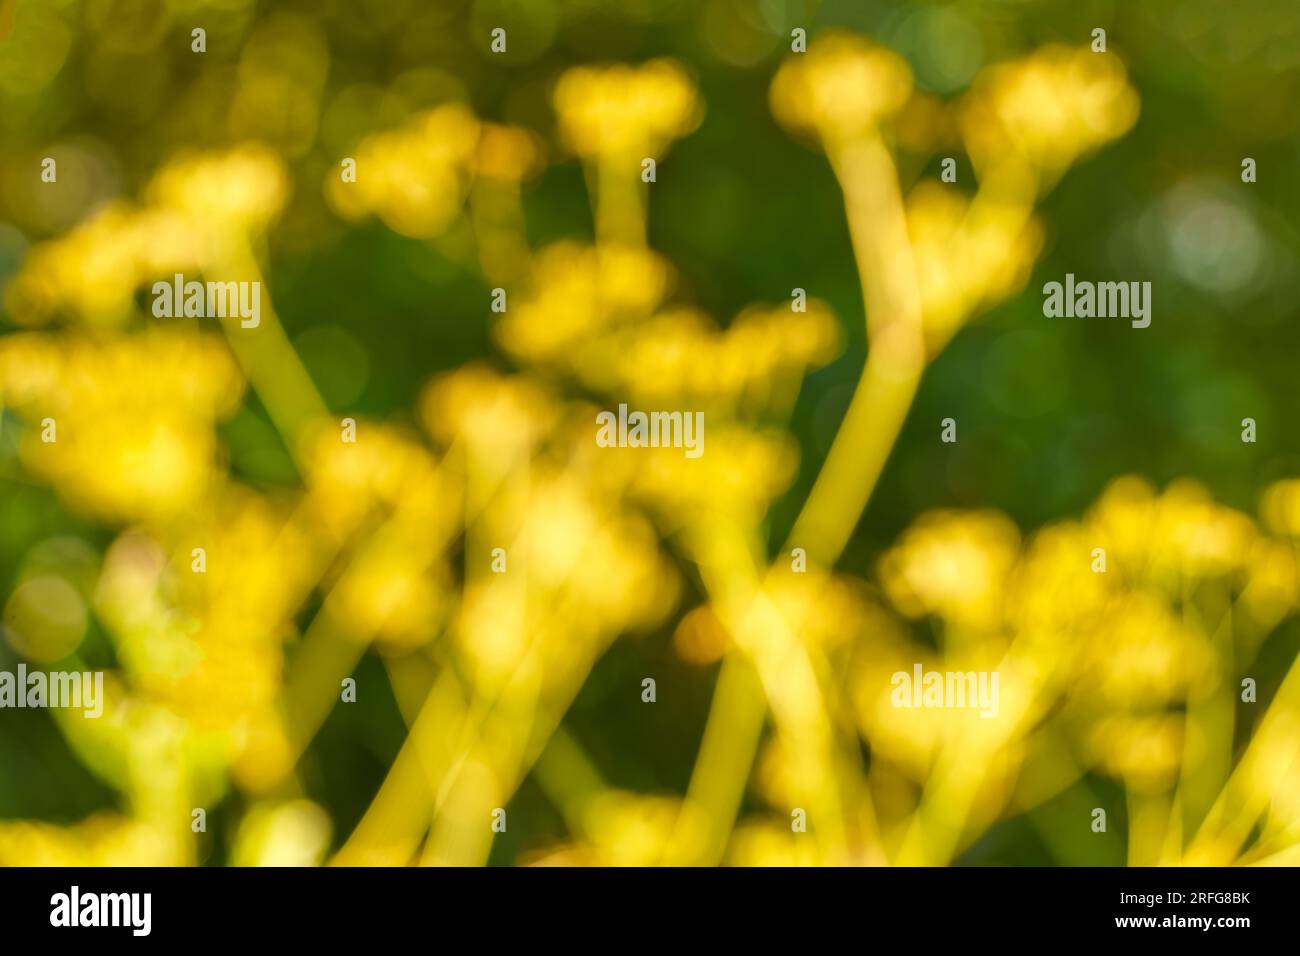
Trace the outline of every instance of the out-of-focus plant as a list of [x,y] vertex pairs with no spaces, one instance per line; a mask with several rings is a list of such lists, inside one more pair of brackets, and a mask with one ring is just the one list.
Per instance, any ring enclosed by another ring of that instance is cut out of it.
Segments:
[[[835,356],[841,332],[827,305],[750,305],[725,326],[676,294],[674,266],[647,245],[648,190],[639,170],[700,124],[704,109],[687,71],[672,61],[571,69],[555,84],[556,145],[581,159],[594,206],[594,239],[530,246],[522,195],[549,152],[537,132],[483,121],[460,102],[434,106],[356,142],[357,182],[327,176],[324,194],[336,215],[438,245],[510,293],[492,333],[515,372],[470,363],[428,381],[409,425],[362,419],[348,444],[265,298],[258,329],[145,320],[136,299],[142,286],[178,271],[265,283],[265,238],[293,192],[283,160],[263,146],[171,159],[133,204],[117,203],[31,252],[8,288],[7,313],[27,330],[0,338],[0,401],[17,431],[21,478],[50,485],[70,509],[115,531],[88,574],[33,560],[4,608],[8,639],[30,660],[77,663],[77,608],[107,632],[117,659],[102,720],[58,714],[60,727],[87,767],[121,794],[121,809],[72,825],[0,821],[0,863],[197,863],[201,853],[190,815],[238,788],[244,798],[230,863],[481,864],[488,858],[492,818],[531,773],[561,813],[570,837],[529,859],[553,863],[952,863],[998,820],[1025,816],[1067,864],[1078,846],[1041,812],[1065,799],[1085,828],[1094,780],[1111,777],[1124,787],[1130,862],[1294,862],[1300,829],[1300,678],[1293,667],[1242,748],[1234,743],[1238,678],[1265,636],[1296,608],[1300,491],[1285,481],[1267,493],[1263,528],[1186,481],[1157,492],[1137,477],[1117,480],[1087,515],[1026,537],[998,512],[922,514],[864,577],[833,570],[883,468],[928,363],[971,318],[1021,289],[1043,241],[1034,206],[1075,161],[1127,132],[1138,102],[1115,58],[1055,47],[985,70],[961,99],[943,104],[915,91],[904,59],[855,35],[829,33],[780,67],[770,91],[773,115],[825,152],[841,188],[866,309],[868,361],[826,461],[783,549],[767,553],[767,513],[795,476],[798,448],[784,426],[805,373]],[[722,665],[690,784],[683,794],[639,794],[608,786],[562,720],[601,654],[621,635],[662,628],[686,662]],[[383,658],[408,734],[360,823],[330,852],[333,821],[303,795],[298,763],[367,650]],[[598,449],[593,440],[596,403],[704,410],[708,453],[694,461],[673,449]],[[293,490],[260,491],[228,473],[216,429],[254,394],[273,422],[300,478]],[[965,711],[900,711],[890,706],[890,675],[922,662],[929,669],[999,671],[1003,700],[996,720]],[[929,154],[957,130],[978,178],[972,191],[928,179],[903,189],[899,153]],[[750,783],[769,810],[740,814]],[[60,423],[57,443],[38,440],[43,418]],[[791,809],[807,811],[808,834],[790,832]],[[1106,574],[1089,567],[1094,547],[1108,550]],[[803,574],[790,568],[794,547],[809,559]]]

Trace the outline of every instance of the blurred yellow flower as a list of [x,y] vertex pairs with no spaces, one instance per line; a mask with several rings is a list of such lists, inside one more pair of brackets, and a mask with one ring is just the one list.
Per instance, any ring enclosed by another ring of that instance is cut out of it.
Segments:
[[425,389],[420,400],[421,419],[426,429],[440,444],[447,445],[460,441],[505,452],[531,449],[544,439],[557,418],[556,405],[544,387],[523,376],[505,376],[479,364],[470,364],[432,380]]
[[1274,533],[1294,537],[1300,537],[1300,479],[1289,479],[1276,482],[1268,486],[1264,492],[1261,505],[1261,515],[1268,528]]
[[923,326],[932,352],[942,346],[967,317],[1019,291],[1028,280],[1043,242],[1041,227],[1016,204],[985,203],[976,207],[955,188],[928,181],[919,184],[907,197],[907,219],[922,307]]
[[130,337],[93,338],[76,334],[49,336],[32,333],[0,339],[0,400],[22,415],[28,425],[21,435],[20,453],[26,467],[52,484],[73,506],[116,521],[175,513],[193,503],[211,485],[218,449],[213,427],[232,412],[243,391],[243,381],[227,350],[216,337],[176,328],[158,328]]
[[599,361],[581,363],[575,371],[590,385],[620,392],[648,405],[684,402],[757,411],[771,407],[783,383],[798,380],[810,369],[821,366],[834,357],[840,343],[839,327],[823,302],[809,300],[806,312],[793,312],[787,307],[748,306],[722,332],[704,315],[690,308],[672,307],[611,337],[606,346],[609,353],[591,356]]
[[[432,238],[445,232],[460,213],[472,178],[474,162],[480,148],[481,124],[465,106],[451,102],[411,118],[402,127],[368,136],[355,148],[356,181],[345,181],[339,169],[332,169],[326,179],[326,197],[343,218],[354,221],[375,214],[393,231],[415,238]],[[527,140],[493,133],[487,158],[499,173],[528,168]]]
[[235,866],[315,866],[323,863],[332,826],[326,811],[318,805],[306,799],[255,804],[241,821],[230,863]]
[[508,351],[520,358],[534,363],[564,362],[571,347],[617,324],[643,318],[660,305],[667,294],[674,274],[662,256],[642,247],[627,245],[585,246],[568,240],[545,247],[535,258],[532,269],[531,291],[502,315],[495,331],[498,339]]
[[112,812],[101,812],[69,828],[42,822],[10,821],[0,822],[0,866],[35,866],[58,867],[114,866],[131,867],[175,865],[177,861],[166,852],[166,842],[153,827]]
[[814,133],[825,146],[834,146],[870,133],[907,103],[912,91],[912,75],[908,63],[896,54],[855,34],[831,31],[814,39],[805,54],[791,57],[784,61],[772,83],[770,99],[773,114],[783,125],[794,131]]
[[732,865],[746,867],[772,867],[817,866],[819,862],[815,843],[791,831],[789,824],[779,822],[769,823],[746,822],[741,824],[733,835],[729,852],[729,861]]
[[1053,177],[1084,155],[1125,133],[1136,122],[1140,99],[1128,83],[1121,61],[1113,55],[1092,53],[1088,48],[1072,48],[1051,44],[1022,59],[992,66],[979,74],[962,104],[961,126],[968,151],[981,178],[1003,163],[1020,161]]
[[937,512],[924,515],[880,561],[880,575],[889,598],[910,617],[936,613],[959,626],[993,628],[1001,621],[1005,584],[1019,552],[1019,532],[1013,524],[995,511],[966,514],[955,512]]
[[199,230],[233,230],[246,233],[263,231],[276,219],[287,200],[290,184],[283,163],[275,153],[261,145],[247,145],[223,154],[183,154],[170,162],[157,174],[146,189],[146,196],[154,206],[175,211],[187,219],[190,227]]
[[140,314],[135,303],[136,290],[160,280],[170,281],[175,273],[214,271],[223,282],[236,277],[224,275],[229,254],[251,235],[266,230],[277,218],[287,198],[289,179],[278,156],[260,146],[245,146],[220,154],[182,154],[163,166],[146,187],[147,204],[141,207],[114,200],[67,233],[36,246],[6,289],[5,308],[23,325],[44,324],[58,317],[91,326],[122,326]]
[[1089,745],[1103,768],[1109,773],[1123,780],[1138,793],[1162,792],[1174,777],[1183,759],[1183,736],[1182,721],[1176,713],[1149,716],[1105,718],[1093,728],[1088,740]]
[[516,183],[540,170],[544,155],[543,147],[537,136],[524,128],[482,122],[473,164],[473,172],[478,176],[501,181]]
[[703,114],[693,84],[683,68],[674,61],[661,59],[634,66],[620,65],[574,67],[564,72],[555,86],[553,100],[562,139],[577,155],[615,159],[657,157],[668,144],[695,129]]

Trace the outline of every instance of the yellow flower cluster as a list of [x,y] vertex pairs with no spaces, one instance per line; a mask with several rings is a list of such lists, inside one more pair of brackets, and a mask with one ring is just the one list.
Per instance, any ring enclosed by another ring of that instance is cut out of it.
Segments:
[[799,379],[809,369],[832,359],[841,341],[832,313],[819,300],[808,301],[806,311],[796,313],[788,307],[748,307],[723,331],[696,308],[664,304],[675,276],[661,257],[643,247],[612,245],[585,246],[563,241],[543,249],[533,261],[533,290],[510,308],[495,328],[501,345],[518,358],[577,379],[591,389],[647,403],[688,402],[696,407],[764,409],[772,404],[782,385]]
[[[1126,132],[1137,119],[1138,100],[1116,58],[1053,45],[1024,58],[988,67],[964,96],[950,105],[913,90],[910,70],[903,58],[856,35],[832,31],[816,38],[805,55],[790,57],[779,70],[769,91],[773,113],[790,131],[810,135],[825,149],[845,191],[851,223],[861,232],[880,231],[895,187],[869,181],[896,177],[895,169],[880,157],[879,145],[887,131],[918,150],[929,152],[958,130],[980,180],[974,193],[924,179],[905,198],[906,251],[892,246],[888,254],[899,279],[866,275],[863,280],[884,283],[894,298],[914,284],[928,352],[936,354],[967,319],[1022,289],[1042,246],[1042,230],[1032,217],[1032,206],[1044,188],[1083,155]],[[907,300],[898,300],[890,308],[901,313]]]
[[[922,516],[882,558],[879,569],[885,596],[907,618],[930,617],[939,636],[938,651],[908,641],[903,626],[877,617],[869,639],[874,650],[855,649],[851,685],[861,731],[876,750],[913,779],[924,780],[949,747],[1009,757],[1023,761],[1019,810],[1046,796],[1034,782],[1057,778],[1050,792],[1058,792],[1089,768],[1118,777],[1138,793],[1165,793],[1208,756],[1205,749],[1230,728],[1200,724],[1201,708],[1229,707],[1241,687],[1232,661],[1252,655],[1261,637],[1297,608],[1295,553],[1281,542],[1265,538],[1249,517],[1214,502],[1198,485],[1180,480],[1159,494],[1140,478],[1118,479],[1081,521],[1047,527],[1021,545],[1015,527],[995,513],[938,512]],[[1003,719],[983,725],[971,711],[922,710],[900,721],[890,699],[890,675],[918,662],[927,670],[1000,672]],[[999,814],[1012,795],[991,778],[965,795],[987,814]],[[1060,751],[1072,742],[1075,763],[1061,763]],[[1281,484],[1265,500],[1271,503],[1287,493]]]
[[912,94],[912,74],[907,62],[898,55],[855,34],[832,32],[818,37],[805,54],[788,58],[778,71],[771,88],[770,99],[772,112],[781,123],[791,130],[813,134],[830,148],[868,134],[901,110]]
[[808,369],[820,366],[835,357],[840,343],[839,328],[828,308],[818,300],[812,300],[805,312],[792,312],[788,306],[748,306],[724,330],[718,331],[707,317],[691,308],[671,308],[614,338],[592,357],[589,367],[606,357],[613,383],[640,402],[655,406],[674,400],[707,407],[734,406],[760,411],[772,406],[782,387],[801,379]]
[[922,182],[907,196],[907,222],[921,303],[924,330],[931,352],[938,351],[969,316],[1009,297],[1025,286],[1043,242],[1042,228],[1016,204],[987,203],[973,209],[971,200],[956,188],[933,182]]
[[553,98],[562,140],[579,156],[619,159],[657,156],[667,144],[691,132],[702,119],[702,108],[692,82],[680,65],[668,60],[653,60],[639,66],[614,65],[572,68],[563,74],[556,85]]
[[147,825],[127,819],[117,813],[99,813],[69,827],[37,822],[0,822],[0,866],[60,867],[111,866],[129,867],[158,865],[162,843],[157,833]]
[[1003,589],[1019,550],[1019,533],[1013,524],[997,512],[971,513],[934,512],[921,517],[881,559],[879,572],[886,591],[894,605],[911,617],[934,613],[960,627],[989,628],[1000,618],[1004,598]]
[[202,232],[229,233],[257,233],[265,231],[275,219],[287,200],[289,185],[283,163],[276,155],[263,147],[252,145],[213,156],[200,153],[180,156],[170,161],[150,183],[145,194],[154,207],[172,210],[185,217],[190,226]]
[[993,66],[980,74],[961,107],[960,124],[967,149],[980,175],[986,175],[1002,164],[1019,163],[1054,176],[1092,150],[1124,134],[1136,122],[1140,100],[1126,79],[1124,68],[1116,57],[1098,55],[1087,49],[1050,45],[1023,59]]
[[466,106],[450,102],[410,118],[402,127],[369,135],[356,147],[355,178],[345,179],[339,170],[332,170],[326,180],[325,192],[334,210],[352,222],[375,214],[394,232],[416,238],[434,238],[444,233],[460,214],[476,176],[515,184],[539,168],[542,150],[535,136],[522,129],[481,122]]
[[665,301],[675,275],[661,256],[643,247],[627,245],[591,246],[565,240],[542,249],[533,260],[530,292],[510,307],[501,319],[495,332],[502,345],[519,358],[535,364],[562,363],[574,348],[620,324],[645,319]]
[[159,328],[135,336],[102,338],[84,334],[49,335],[32,332],[0,338],[0,399],[27,423],[20,437],[20,453],[25,467],[55,487],[69,504],[113,522],[177,514],[192,505],[212,485],[219,452],[213,426],[233,412],[243,393],[244,379],[217,338],[187,330]]
[[[281,160],[263,148],[249,145],[218,156],[180,156],[164,167],[145,189],[149,201],[141,208],[122,202],[111,203],[68,233],[36,246],[6,288],[5,308],[15,321],[27,325],[44,324],[60,317],[91,326],[122,326],[138,315],[135,298],[138,289],[155,281],[170,281],[174,273],[201,272],[222,265],[232,242],[267,228],[282,208],[289,188]],[[222,281],[237,277],[221,275]]]

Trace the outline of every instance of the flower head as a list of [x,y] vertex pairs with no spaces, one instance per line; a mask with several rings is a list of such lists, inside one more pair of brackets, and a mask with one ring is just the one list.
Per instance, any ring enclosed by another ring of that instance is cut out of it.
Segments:
[[563,141],[579,156],[619,157],[657,155],[670,143],[692,131],[699,124],[703,111],[692,81],[680,64],[662,58],[636,66],[621,65],[575,67],[562,74],[552,96]]
[[1124,134],[1137,121],[1139,97],[1128,83],[1123,66],[1113,56],[1100,56],[1087,49],[1052,45],[1022,59],[994,66],[980,74],[964,102],[961,123],[968,150],[980,174],[1014,156],[1051,175],[1058,174],[1086,153]]
[[771,108],[779,121],[791,130],[812,133],[825,145],[852,139],[869,132],[895,113],[907,102],[912,90],[912,74],[907,62],[898,55],[859,36],[835,32],[815,39],[805,54],[787,59],[778,71],[770,91]]

